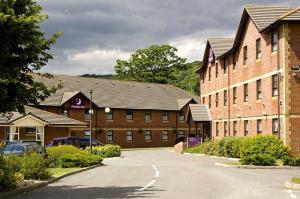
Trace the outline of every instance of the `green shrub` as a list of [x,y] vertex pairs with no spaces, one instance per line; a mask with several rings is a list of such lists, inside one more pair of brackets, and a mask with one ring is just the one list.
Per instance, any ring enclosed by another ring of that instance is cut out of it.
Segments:
[[86,167],[94,165],[99,164],[102,162],[102,158],[98,155],[89,154],[82,152],[78,153],[68,154],[63,154],[63,155],[59,157],[58,164],[59,166],[63,168],[80,167]]
[[22,165],[23,157],[18,156],[14,155],[11,155],[4,157],[4,159],[8,168],[14,173],[20,172]]
[[283,160],[284,165],[293,166],[300,166],[300,156],[297,156],[293,158],[293,157],[286,156]]
[[25,179],[48,179],[50,176],[49,172],[47,171],[47,167],[46,162],[42,155],[35,153],[27,153],[22,159],[22,163],[20,173],[22,173]]
[[5,161],[3,157],[0,154],[0,190],[3,189],[11,189],[16,187],[16,179],[14,174],[7,166]]
[[247,156],[243,156],[240,160],[240,162],[244,165],[252,165],[269,166],[274,166],[276,164],[276,160],[273,155],[267,154],[252,154],[254,155]]
[[[100,155],[100,156],[104,158],[115,157],[119,157],[121,154],[121,147],[118,145],[106,144],[108,145],[101,146],[97,146],[92,148],[92,154]],[[90,152],[90,148],[88,147],[87,146],[86,150],[89,154]]]
[[219,152],[219,145],[217,141],[204,141],[203,143],[195,146],[189,147],[189,148],[185,150],[185,152],[194,153],[199,153],[209,155],[213,155],[217,156],[219,155],[218,150]]
[[221,156],[235,158],[239,158],[240,156],[240,152],[243,140],[243,138],[233,137],[224,137],[219,143],[219,155]]

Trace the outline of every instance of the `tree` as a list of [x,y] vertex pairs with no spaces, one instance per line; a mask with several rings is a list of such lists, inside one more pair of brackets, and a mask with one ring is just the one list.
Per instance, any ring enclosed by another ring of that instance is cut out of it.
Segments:
[[55,33],[47,39],[44,32],[39,26],[48,16],[42,13],[42,7],[32,0],[0,0],[0,82],[0,112],[13,111],[24,112],[24,105],[31,104],[37,104],[39,100],[43,100],[56,91],[57,86],[48,88],[41,82],[35,82],[32,74],[35,73],[46,77],[51,78],[51,74],[39,74],[37,71],[47,64],[48,60],[53,58],[49,53],[50,47],[56,40],[59,37],[60,33]]
[[116,77],[118,79],[138,81],[144,82],[159,83],[167,83],[176,78],[172,75],[174,70],[178,70],[184,66],[186,59],[180,57],[176,55],[177,49],[174,47],[167,45],[153,45],[148,48],[138,50],[130,56],[129,61],[118,59],[115,67]]

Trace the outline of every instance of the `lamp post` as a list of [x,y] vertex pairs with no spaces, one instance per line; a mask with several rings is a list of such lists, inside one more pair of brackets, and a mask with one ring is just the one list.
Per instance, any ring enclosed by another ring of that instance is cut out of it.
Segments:
[[89,120],[90,134],[90,153],[92,153],[92,116],[93,112],[92,107],[92,98],[93,90],[90,90],[90,108],[89,112],[90,116]]

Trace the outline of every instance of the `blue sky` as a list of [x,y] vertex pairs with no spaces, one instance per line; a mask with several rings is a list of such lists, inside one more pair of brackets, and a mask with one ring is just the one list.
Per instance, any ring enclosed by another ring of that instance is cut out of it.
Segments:
[[[234,37],[244,5],[250,4],[269,5],[271,1],[267,0],[257,1],[233,0],[139,0],[37,0],[43,7],[45,12],[49,15],[49,19],[41,26],[48,35],[56,31],[61,31],[63,34],[52,48],[51,51],[54,57],[42,71],[57,74],[77,75],[86,73],[105,74],[113,73],[116,59],[127,59],[131,53],[138,49],[147,47],[153,44],[169,44],[175,46],[178,50],[178,55],[188,59],[188,61],[201,60],[207,37]],[[289,6],[296,5],[298,0],[283,1],[277,0],[272,0],[272,4]]]

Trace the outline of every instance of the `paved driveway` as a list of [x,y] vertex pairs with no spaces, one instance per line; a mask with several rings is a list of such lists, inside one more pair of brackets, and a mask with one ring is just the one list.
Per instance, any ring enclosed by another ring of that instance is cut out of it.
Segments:
[[109,159],[104,161],[105,166],[68,177],[50,185],[19,196],[16,198],[51,199],[69,198],[80,199],[124,198],[154,198],[205,199],[217,199],[221,198],[232,199],[251,199],[255,198],[264,199],[288,199],[300,198],[300,193],[284,189],[283,183],[292,177],[300,174],[300,170],[293,170],[279,169],[275,170],[263,169],[245,169],[225,168],[213,165],[216,162],[221,162],[222,160],[196,156],[184,155],[178,155],[170,151],[170,149],[161,149],[157,150],[136,150],[123,152],[124,158]]

